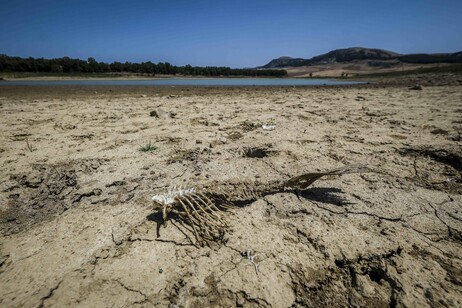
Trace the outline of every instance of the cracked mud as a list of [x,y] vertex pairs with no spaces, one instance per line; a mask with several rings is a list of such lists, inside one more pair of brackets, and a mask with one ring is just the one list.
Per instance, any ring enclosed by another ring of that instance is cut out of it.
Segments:
[[[65,306],[124,307],[343,307],[462,307],[462,217],[461,130],[462,87],[458,86],[425,87],[423,91],[409,91],[407,87],[388,87],[222,89],[142,88],[96,94],[92,91],[55,89],[30,95],[16,94],[0,98],[1,127],[0,238],[0,307],[61,307]],[[162,216],[150,202],[151,195],[171,187],[205,185],[212,183],[264,182],[356,163],[368,164],[373,172],[323,178],[304,191],[269,194],[228,214],[230,225],[223,243],[201,248],[192,245],[192,235],[187,226],[174,219],[161,227]],[[175,114],[174,118],[153,118],[148,113],[157,107]],[[143,153],[136,149],[150,141],[159,148],[155,151]],[[277,126],[274,131],[265,131],[260,126],[269,123]]]

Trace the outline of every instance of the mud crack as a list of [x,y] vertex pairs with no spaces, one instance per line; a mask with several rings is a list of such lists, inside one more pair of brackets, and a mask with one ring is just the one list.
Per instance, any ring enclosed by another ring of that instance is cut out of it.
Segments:
[[40,302],[39,308],[43,308],[44,306],[45,301],[53,296],[53,293],[59,288],[63,281],[64,280],[60,280],[55,286],[48,291],[47,295],[46,295],[40,299],[41,303]]
[[403,221],[403,217],[387,217],[376,214],[363,211],[359,212],[351,211],[344,209],[340,211],[335,211],[327,208],[314,201],[310,200],[310,202],[314,204],[317,208],[324,210],[332,214],[339,215],[343,215],[347,214],[354,215],[364,215],[378,219],[393,222],[398,222]]
[[462,236],[459,231],[453,228],[446,223],[440,216],[438,212],[438,209],[430,202],[426,201],[426,202],[433,210],[435,216],[440,222],[446,226],[448,232],[448,236],[453,239],[459,241],[459,242],[462,241]]
[[142,292],[138,290],[127,286],[119,280],[115,279],[116,280],[111,280],[117,283],[123,288],[128,291],[131,292],[137,293],[144,297],[145,298],[141,301],[131,303],[133,304],[143,304],[147,302],[154,306],[154,303],[150,300],[148,296]]

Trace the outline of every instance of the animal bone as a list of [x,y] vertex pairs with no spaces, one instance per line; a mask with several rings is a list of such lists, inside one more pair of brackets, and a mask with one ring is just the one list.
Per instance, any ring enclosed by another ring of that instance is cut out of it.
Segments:
[[172,213],[183,219],[191,228],[197,243],[201,246],[205,244],[222,239],[225,232],[228,226],[224,213],[231,209],[254,201],[265,195],[279,191],[296,190],[305,189],[314,182],[320,178],[327,175],[339,175],[364,172],[368,172],[368,168],[362,165],[352,165],[324,172],[314,173],[307,173],[290,179],[284,182],[273,182],[264,184],[259,182],[249,183],[242,182],[238,183],[223,183],[220,185],[215,185],[205,186],[201,189],[189,188],[190,189],[174,188],[166,192],[168,193],[154,195],[151,200],[162,207],[162,213],[164,224],[168,219],[168,214]]

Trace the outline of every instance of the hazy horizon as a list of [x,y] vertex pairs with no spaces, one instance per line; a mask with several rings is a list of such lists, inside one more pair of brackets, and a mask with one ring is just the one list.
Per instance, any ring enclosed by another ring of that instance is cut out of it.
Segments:
[[123,1],[87,1],[69,2],[53,0],[45,1],[5,0],[0,6],[0,54],[6,54],[10,56],[56,58],[65,56],[83,59],[94,57],[97,61],[142,62],[169,62],[176,65],[247,67],[263,65],[275,58],[282,56],[309,58],[339,48],[357,47],[378,48],[401,53],[432,53],[461,51],[462,1],[392,1],[376,3],[364,3],[360,1],[331,1],[327,2],[311,1],[196,1],[139,1],[131,3]]

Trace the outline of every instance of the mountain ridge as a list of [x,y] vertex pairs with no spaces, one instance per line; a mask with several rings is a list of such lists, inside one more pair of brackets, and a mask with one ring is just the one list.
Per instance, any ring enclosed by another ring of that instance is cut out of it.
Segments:
[[448,53],[424,54],[426,53],[416,54],[401,54],[388,50],[375,48],[353,47],[348,48],[336,49],[309,59],[300,58],[296,58],[285,56],[274,59],[265,65],[258,67],[259,68],[276,68],[295,67],[317,65],[337,63],[344,63],[362,60],[368,60],[385,61],[396,60],[405,63],[462,63],[462,52]]

